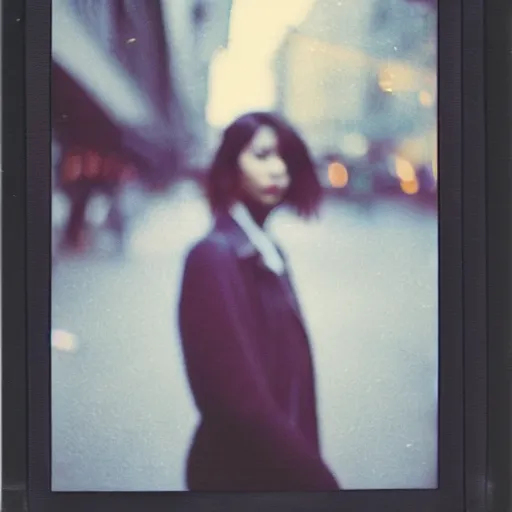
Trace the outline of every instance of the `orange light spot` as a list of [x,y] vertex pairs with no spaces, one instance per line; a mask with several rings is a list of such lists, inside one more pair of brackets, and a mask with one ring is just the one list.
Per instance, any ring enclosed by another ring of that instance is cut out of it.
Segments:
[[422,90],[419,94],[419,100],[422,106],[426,107],[430,107],[433,106],[434,102],[434,98],[432,94],[427,91]]
[[342,163],[338,162],[334,162],[329,165],[328,170],[328,175],[329,181],[332,187],[339,188],[343,188],[347,186],[349,179],[349,174],[347,169]]
[[415,178],[414,180],[406,181],[401,181],[400,184],[401,189],[405,194],[410,195],[415,195],[419,190],[419,184],[418,182]]
[[413,182],[416,178],[416,172],[413,165],[407,160],[399,156],[395,157],[395,169],[396,175],[401,181],[408,182]]
[[394,76],[391,70],[387,67],[383,67],[380,71],[378,80],[379,86],[384,92],[392,92],[394,83]]
[[82,159],[81,155],[72,154],[65,158],[63,176],[66,182],[76,181],[80,177],[82,170]]

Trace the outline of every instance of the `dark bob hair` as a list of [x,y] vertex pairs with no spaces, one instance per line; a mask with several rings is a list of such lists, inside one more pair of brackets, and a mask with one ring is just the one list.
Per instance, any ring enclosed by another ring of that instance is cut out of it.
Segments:
[[239,117],[225,130],[221,143],[213,160],[207,182],[207,195],[211,210],[215,214],[227,211],[236,198],[239,182],[239,171],[238,160],[239,156],[249,143],[259,128],[264,126],[272,128],[277,135],[280,155],[285,163],[291,179],[290,186],[283,200],[283,204],[291,206],[300,216],[309,217],[317,213],[322,195],[322,188],[316,173],[315,166],[306,145],[296,131],[287,123],[275,114],[263,112],[252,112]]

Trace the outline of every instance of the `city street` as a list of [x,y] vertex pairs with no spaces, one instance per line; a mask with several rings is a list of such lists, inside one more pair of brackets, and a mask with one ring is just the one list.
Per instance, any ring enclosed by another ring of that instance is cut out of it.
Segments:
[[[272,227],[288,255],[311,336],[317,374],[323,455],[347,489],[436,487],[437,379],[437,237],[435,215],[402,204],[382,203],[367,211],[331,198],[325,205],[320,219],[306,224],[283,212],[274,218]],[[58,260],[54,268],[52,364],[53,388],[53,489],[60,491],[163,491],[184,489],[183,466],[197,417],[186,382],[176,327],[176,301],[185,250],[208,228],[208,216],[204,201],[186,184],[168,197],[157,198],[135,217],[124,256],[98,253]]]

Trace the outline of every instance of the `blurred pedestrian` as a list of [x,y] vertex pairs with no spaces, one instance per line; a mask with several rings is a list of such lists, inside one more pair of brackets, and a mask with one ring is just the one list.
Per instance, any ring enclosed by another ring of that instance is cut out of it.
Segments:
[[85,237],[86,218],[87,208],[93,192],[93,186],[89,179],[85,179],[85,169],[86,165],[85,152],[82,148],[72,148],[64,151],[58,166],[58,184],[70,202],[69,214],[64,229],[60,245],[62,249],[68,250],[79,251],[85,249],[86,242]]
[[186,366],[192,391],[201,417],[187,461],[187,485],[192,491],[326,491],[341,489],[321,455],[317,418],[314,369],[308,336],[290,278],[285,257],[264,227],[269,214],[280,205],[289,205],[305,218],[314,215],[320,202],[321,190],[308,149],[293,129],[273,114],[251,113],[243,116],[227,128],[210,170],[208,182],[208,198],[214,218],[214,225],[210,233],[193,247],[187,256],[179,302],[179,323]]
[[114,235],[118,244],[118,248],[121,252],[124,248],[127,220],[122,207],[122,197],[125,190],[126,183],[134,178],[136,174],[135,167],[130,164],[124,157],[117,154],[110,154],[104,159],[101,186],[101,191],[107,196],[109,203],[108,213],[106,218],[105,227],[111,231]]
[[104,227],[112,231],[122,249],[126,227],[126,220],[121,207],[121,198],[126,180],[131,179],[135,173],[134,169],[121,155],[112,152],[108,153],[102,152],[89,148],[73,148],[65,151],[59,165],[59,186],[67,196],[70,204],[69,214],[64,229],[61,242],[61,247],[66,250],[82,252],[87,249],[87,237],[88,231],[87,214],[93,197],[97,195],[106,196],[108,201],[108,210]]

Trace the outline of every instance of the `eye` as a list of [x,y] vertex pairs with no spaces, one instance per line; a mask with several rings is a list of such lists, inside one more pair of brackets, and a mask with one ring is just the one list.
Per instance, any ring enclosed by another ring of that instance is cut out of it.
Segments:
[[260,150],[256,150],[254,154],[255,154],[256,158],[261,159],[259,160],[264,160],[274,155],[275,152],[273,150],[269,149],[264,149]]

